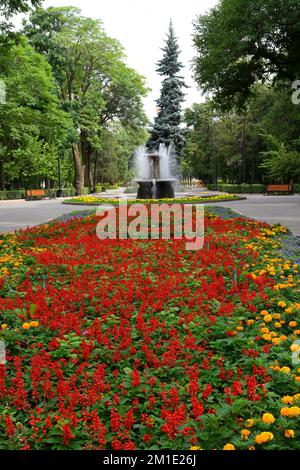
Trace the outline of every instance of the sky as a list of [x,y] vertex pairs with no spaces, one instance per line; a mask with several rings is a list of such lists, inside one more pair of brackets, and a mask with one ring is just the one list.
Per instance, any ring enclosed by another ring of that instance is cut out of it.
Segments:
[[136,70],[142,75],[146,77],[148,87],[152,90],[144,100],[145,112],[151,120],[156,114],[156,104],[155,100],[159,98],[161,83],[161,79],[155,71],[156,64],[162,57],[161,47],[163,47],[170,19],[172,19],[174,27],[182,53],[180,59],[185,66],[182,72],[186,83],[190,88],[185,91],[186,99],[183,108],[190,107],[193,103],[203,101],[202,95],[192,77],[191,62],[195,54],[192,37],[193,31],[192,23],[197,16],[204,13],[217,4],[217,0],[78,0],[44,0],[44,7],[55,6],[67,6],[72,5],[81,9],[83,15],[101,19],[108,35],[119,40],[125,49],[128,65]]

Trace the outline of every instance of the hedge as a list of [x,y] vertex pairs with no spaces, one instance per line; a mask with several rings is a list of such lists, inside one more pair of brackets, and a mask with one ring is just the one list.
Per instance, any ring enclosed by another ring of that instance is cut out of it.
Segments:
[[221,183],[217,185],[215,185],[211,184],[207,185],[207,189],[212,190],[217,190],[222,192],[226,192],[232,194],[261,194],[265,193],[265,186],[261,184],[240,184],[242,185],[234,184],[225,184]]
[[[26,191],[25,189],[20,189],[22,190],[12,190],[0,191],[0,200],[18,200],[25,199],[25,195]],[[66,188],[62,189],[62,196],[65,197],[71,197],[75,196],[75,189],[73,188]],[[46,189],[46,197],[50,197],[52,198],[56,196],[57,192],[58,189]],[[86,190],[85,195],[88,195],[90,193],[89,188],[85,188]]]
[[297,183],[293,185],[294,191],[294,193],[300,193],[300,183]]
[[23,189],[19,190],[10,190],[0,191],[0,200],[7,200],[20,199],[24,199],[25,197],[25,190]]

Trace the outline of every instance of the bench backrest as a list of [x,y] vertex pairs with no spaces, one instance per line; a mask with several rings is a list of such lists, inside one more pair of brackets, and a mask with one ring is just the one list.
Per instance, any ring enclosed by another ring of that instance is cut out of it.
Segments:
[[292,191],[292,185],[288,184],[279,184],[277,185],[268,185],[267,188],[268,191]]
[[26,193],[27,196],[30,197],[41,196],[45,196],[45,191],[43,190],[27,190]]

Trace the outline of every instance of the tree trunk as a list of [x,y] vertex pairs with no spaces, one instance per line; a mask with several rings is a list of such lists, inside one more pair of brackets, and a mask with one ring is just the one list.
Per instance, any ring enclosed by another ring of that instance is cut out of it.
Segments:
[[82,195],[84,186],[84,177],[85,167],[82,165],[81,160],[78,144],[74,143],[72,145],[72,151],[74,166],[75,178],[74,176],[75,195],[78,196]]
[[243,117],[242,132],[242,183],[247,183],[247,170],[248,154],[247,145],[246,132],[246,128],[245,117]]
[[99,156],[98,152],[96,152],[95,159],[94,167],[93,172],[94,170],[93,179],[93,186],[94,190],[96,190],[96,186],[98,182],[98,166]]
[[84,185],[85,187],[89,187],[91,192],[93,192],[94,187],[93,176],[93,171],[91,159],[91,153],[90,155],[87,148],[85,153],[84,160],[85,166]]
[[5,190],[5,186],[4,173],[4,164],[2,160],[0,160],[0,190],[3,191]]

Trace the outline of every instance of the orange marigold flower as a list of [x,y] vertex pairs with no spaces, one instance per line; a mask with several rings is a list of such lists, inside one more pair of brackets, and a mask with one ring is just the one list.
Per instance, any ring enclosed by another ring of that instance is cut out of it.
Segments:
[[274,416],[270,413],[264,413],[262,417],[262,422],[268,424],[272,424],[276,421],[275,420]]
[[233,444],[227,443],[223,448],[223,450],[230,451],[235,450],[235,446]]

